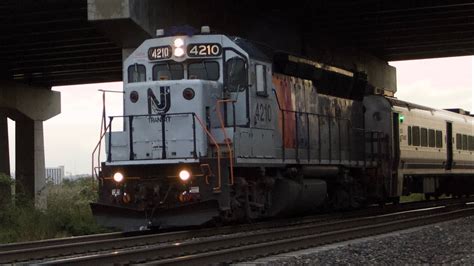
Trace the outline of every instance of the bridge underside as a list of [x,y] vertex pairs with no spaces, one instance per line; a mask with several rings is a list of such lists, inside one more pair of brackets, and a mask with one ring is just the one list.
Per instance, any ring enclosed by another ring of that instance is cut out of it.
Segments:
[[317,49],[323,50],[326,58],[332,57],[326,48],[362,51],[385,61],[468,55],[474,54],[474,2],[469,0],[383,1],[374,0],[346,1],[306,0],[280,4],[273,2],[271,6],[263,1],[243,0],[239,1],[131,0],[3,0],[0,4],[0,78],[18,81],[30,84],[47,86],[114,81],[121,80],[122,48],[134,46],[156,29],[185,24],[197,27],[207,25],[220,32],[237,35],[266,42],[275,47],[307,55]]

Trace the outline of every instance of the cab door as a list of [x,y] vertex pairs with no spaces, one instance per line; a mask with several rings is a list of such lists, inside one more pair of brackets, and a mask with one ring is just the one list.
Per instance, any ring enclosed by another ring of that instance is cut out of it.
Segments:
[[223,57],[224,67],[224,93],[226,97],[232,100],[221,104],[221,107],[224,114],[225,125],[226,127],[239,126],[249,126],[250,121],[249,118],[249,93],[248,89],[249,85],[248,70],[248,60],[242,53],[232,48],[225,48]]

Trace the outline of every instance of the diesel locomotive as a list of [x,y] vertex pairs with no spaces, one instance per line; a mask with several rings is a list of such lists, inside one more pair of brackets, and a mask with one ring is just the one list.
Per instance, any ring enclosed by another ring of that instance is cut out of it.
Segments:
[[123,116],[110,116],[104,135],[107,159],[96,169],[99,182],[99,200],[90,206],[99,224],[125,230],[200,225],[217,222],[222,223],[307,213],[320,210],[344,210],[374,203],[397,202],[402,194],[421,193],[435,197],[445,194],[458,196],[474,193],[474,120],[471,115],[455,110],[438,110],[402,101],[383,91],[372,90],[364,74],[332,66],[278,51],[242,38],[210,33],[209,28],[203,27],[200,33],[165,35],[160,30],[155,38],[146,40],[123,61]]

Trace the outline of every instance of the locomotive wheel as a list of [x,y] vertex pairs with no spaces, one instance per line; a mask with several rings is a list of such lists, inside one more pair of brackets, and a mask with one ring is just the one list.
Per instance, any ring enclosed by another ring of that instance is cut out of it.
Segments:
[[431,196],[431,193],[425,193],[424,197],[425,195],[425,200],[428,200],[426,201],[430,200]]
[[400,197],[395,197],[393,198],[392,199],[392,204],[395,205],[399,205],[400,203]]
[[336,189],[331,197],[330,204],[334,210],[346,210],[350,208],[351,204],[351,198],[348,192],[342,188],[340,187],[338,188],[336,188]]

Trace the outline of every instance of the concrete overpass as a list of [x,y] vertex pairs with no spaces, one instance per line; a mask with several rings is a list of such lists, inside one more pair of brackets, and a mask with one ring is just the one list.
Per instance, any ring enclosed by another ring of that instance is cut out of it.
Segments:
[[17,178],[32,197],[44,184],[44,158],[42,122],[60,112],[60,100],[58,94],[50,90],[50,86],[114,81],[121,80],[122,74],[121,67],[122,57],[143,40],[153,35],[157,28],[167,28],[178,25],[190,25],[198,28],[202,25],[210,25],[215,32],[237,35],[266,43],[271,46],[349,69],[367,72],[370,83],[379,88],[396,90],[396,70],[388,65],[387,61],[468,55],[474,54],[474,0],[450,0],[388,1],[370,0],[352,1],[306,0],[281,3],[245,0],[212,1],[158,0],[2,0],[0,6],[0,172],[9,172],[7,130],[6,117],[17,120]]

